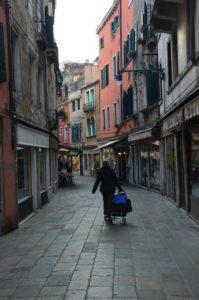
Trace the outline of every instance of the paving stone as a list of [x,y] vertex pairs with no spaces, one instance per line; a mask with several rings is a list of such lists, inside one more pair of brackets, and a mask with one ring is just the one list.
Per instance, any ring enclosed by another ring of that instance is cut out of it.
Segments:
[[114,274],[114,270],[113,268],[109,269],[100,269],[102,268],[95,269],[95,267],[92,271],[92,275],[101,276],[106,276],[104,275],[108,276],[112,276]]
[[136,285],[136,281],[135,276],[127,276],[123,275],[119,276],[120,275],[115,275],[114,278],[114,285],[130,286],[128,285],[133,286],[131,285],[135,286]]
[[35,286],[25,286],[19,287],[17,288],[12,296],[16,298],[22,298],[31,297],[35,297],[40,294],[39,293],[41,289],[41,287],[37,285]]
[[69,286],[68,285],[68,290],[87,290],[88,284],[88,280],[82,279],[80,280],[71,280]]
[[126,298],[129,297],[137,297],[136,289],[135,286],[128,286],[128,289],[126,285],[114,285],[114,297]]
[[71,277],[66,275],[51,275],[53,276],[49,276],[45,284],[45,286],[68,286],[70,282]]
[[40,292],[39,296],[62,296],[62,297],[64,296],[67,289],[67,286],[51,286],[53,287],[48,286],[47,287],[43,287]]
[[87,291],[67,291],[66,295],[65,296],[64,300],[85,300],[86,292]]
[[111,287],[113,283],[113,279],[112,276],[93,276],[91,277],[90,286],[106,287]]
[[112,297],[112,287],[89,287],[88,290],[87,297],[95,297],[93,298],[99,297],[103,298]]

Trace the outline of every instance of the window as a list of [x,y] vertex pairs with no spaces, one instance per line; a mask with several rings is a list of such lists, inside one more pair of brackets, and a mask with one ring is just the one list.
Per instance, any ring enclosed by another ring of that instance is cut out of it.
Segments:
[[30,182],[30,152],[28,148],[18,147],[17,150],[17,193],[18,199],[21,199],[27,197],[31,195]]
[[91,119],[91,136],[95,136],[96,134],[95,124],[95,120],[93,116]]
[[90,102],[93,103],[95,102],[95,96],[94,89],[91,89],[90,92]]
[[117,57],[117,74],[119,74],[120,70],[120,52],[118,52]]
[[90,138],[91,135],[91,125],[90,118],[88,118],[87,121],[87,133]]
[[61,126],[59,129],[59,135],[62,136],[63,134],[63,128]]
[[196,44],[195,37],[196,31],[195,33],[196,23],[196,1],[194,0],[192,1],[187,1],[187,10],[188,18],[187,16],[188,21],[187,30],[188,30],[187,35],[187,59],[188,61],[192,59],[193,61],[195,58]]
[[114,103],[114,125],[115,127],[118,123],[117,122],[117,103]]
[[172,61],[171,56],[171,41],[170,39],[167,45],[167,57],[168,73],[168,86],[169,88],[172,84],[172,72],[171,59]]
[[75,112],[76,107],[75,106],[75,101],[74,99],[71,103],[72,107],[72,112]]
[[109,85],[109,65],[106,65],[101,71],[101,87],[102,89]]
[[172,34],[171,37],[171,38],[168,42],[167,46],[168,70],[168,87],[170,87],[173,83],[173,81],[177,78],[178,74],[178,56],[177,39],[177,29],[175,29]]
[[77,110],[81,110],[81,106],[80,99],[81,98],[77,99]]
[[106,124],[105,113],[105,109],[103,109],[102,112],[102,130],[105,130],[106,128]]
[[68,141],[68,129],[66,125],[64,128],[64,143],[67,143]]
[[45,109],[44,100],[44,86],[43,71],[41,68],[39,68],[38,73],[38,82],[39,80],[38,85],[38,107],[40,108],[43,113]]
[[64,88],[64,95],[66,99],[68,96],[68,86],[67,84]]
[[104,34],[100,39],[100,50],[104,48]]
[[107,129],[110,129],[110,107],[107,107]]
[[27,0],[27,5],[28,11],[31,17],[32,15],[33,17],[33,0]]
[[5,82],[6,80],[6,69],[5,56],[4,39],[3,25],[4,24],[0,23],[0,82]]
[[115,16],[113,20],[110,25],[111,37],[114,38],[116,32],[118,27],[119,27],[119,16]]
[[115,55],[113,58],[113,78],[116,79],[117,73],[117,58]]
[[21,70],[20,53],[19,40],[16,34],[12,31],[11,37],[12,49],[13,68],[13,88],[15,92],[21,92]]

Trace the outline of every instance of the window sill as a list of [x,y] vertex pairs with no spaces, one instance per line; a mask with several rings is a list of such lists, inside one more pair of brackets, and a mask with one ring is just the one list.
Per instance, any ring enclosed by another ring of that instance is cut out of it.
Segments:
[[97,136],[95,135],[91,136],[86,136],[86,138],[91,139],[91,138],[95,138]]

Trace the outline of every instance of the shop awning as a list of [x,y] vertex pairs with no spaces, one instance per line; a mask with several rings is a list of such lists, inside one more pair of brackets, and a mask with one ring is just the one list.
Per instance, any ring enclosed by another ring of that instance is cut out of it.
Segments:
[[128,138],[128,142],[134,142],[147,139],[154,138],[158,138],[159,133],[158,126],[152,126],[154,127],[149,127],[130,134],[129,134]]
[[61,151],[59,152],[63,151],[64,153],[64,150],[68,152],[71,152],[79,154],[82,153],[82,149],[78,148],[76,148],[69,146],[65,146],[61,145],[58,151]]
[[118,140],[110,141],[108,142],[102,145],[101,145],[98,147],[90,151],[93,152],[98,151],[99,150],[110,146],[114,144],[115,144],[120,141],[120,139],[116,139]]

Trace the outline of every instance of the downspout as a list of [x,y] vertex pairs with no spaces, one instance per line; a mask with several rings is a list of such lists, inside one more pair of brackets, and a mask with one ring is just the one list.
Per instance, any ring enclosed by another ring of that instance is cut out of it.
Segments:
[[[120,70],[121,82],[123,79],[122,67],[123,63],[123,53],[122,36],[123,36],[122,33],[122,0],[119,0],[120,12]],[[120,125],[122,123],[123,119],[123,101],[122,97],[123,91],[123,82],[120,86],[120,91],[121,107],[121,121]]]

